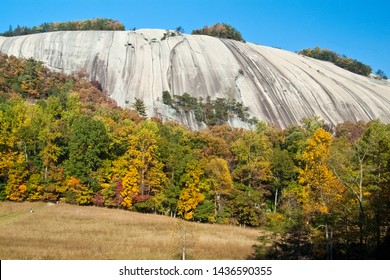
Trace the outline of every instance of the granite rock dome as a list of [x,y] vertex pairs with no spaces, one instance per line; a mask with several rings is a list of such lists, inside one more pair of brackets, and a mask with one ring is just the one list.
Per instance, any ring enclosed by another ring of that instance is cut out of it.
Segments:
[[[291,124],[298,123],[305,116],[319,116],[332,125],[345,121],[380,119],[385,122],[390,122],[390,83],[385,80],[380,80],[351,73],[336,66],[331,63],[317,60],[284,50],[248,43],[199,35],[188,35],[164,36],[165,30],[140,29],[136,31],[66,31],[46,33],[15,37],[0,37],[0,52],[11,55],[43,61],[48,68],[69,73],[83,69],[89,73],[90,80],[98,80],[120,106],[131,106],[136,97],[144,100],[149,116],[158,116],[164,119],[175,119],[197,130],[201,126],[191,114],[179,115],[162,102],[162,91],[166,90],[173,94],[180,95],[186,92],[193,96],[205,98],[233,98],[249,107],[252,116],[283,128]],[[234,117],[230,124],[234,126],[247,126]]]

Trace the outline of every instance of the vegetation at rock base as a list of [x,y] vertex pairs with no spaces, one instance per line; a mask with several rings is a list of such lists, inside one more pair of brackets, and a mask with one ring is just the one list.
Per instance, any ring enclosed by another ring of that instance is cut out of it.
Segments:
[[[265,227],[275,232],[271,239],[266,236],[260,240],[253,258],[346,259],[389,258],[390,160],[390,125],[376,120],[368,122],[346,122],[332,128],[316,117],[306,118],[298,125],[292,125],[283,130],[258,121],[253,130],[235,129],[217,122],[202,131],[193,131],[175,122],[162,123],[159,119],[148,119],[138,115],[136,111],[119,107],[102,91],[98,82],[88,82],[83,71],[69,75],[49,71],[39,62],[32,59],[18,59],[12,56],[0,55],[0,199],[14,201],[60,201],[78,205],[91,205],[164,215],[194,221],[252,227]],[[200,102],[189,95],[173,96],[164,93],[162,102],[176,106],[183,110],[194,110]],[[215,112],[220,110],[216,106],[225,102],[209,100],[203,108]]]
[[224,23],[217,23],[211,26],[205,26],[202,28],[193,30],[191,34],[196,35],[206,35],[221,38],[230,39],[238,41],[245,42],[240,32],[235,28],[228,24]]
[[38,26],[30,27],[23,26],[19,26],[19,25],[15,28],[10,27],[8,31],[1,33],[0,36],[4,36],[8,37],[25,35],[41,33],[59,31],[69,31],[92,30],[125,30],[125,26],[117,20],[110,19],[106,18],[98,18],[94,19],[64,22],[44,23]]
[[173,95],[173,98],[168,91],[163,91],[162,96],[163,103],[176,110],[177,113],[183,112],[186,113],[190,112],[194,113],[195,118],[198,122],[202,122],[209,126],[226,124],[231,117],[237,117],[242,121],[252,125],[254,125],[259,121],[254,117],[250,118],[249,108],[243,105],[243,103],[238,101],[233,98],[217,98],[213,100],[208,96],[205,101],[202,97],[198,98],[192,96],[187,93],[183,93],[182,95]]
[[[372,67],[356,60],[337,53],[333,51],[326,49],[321,49],[320,47],[316,47],[312,49],[308,48],[300,51],[298,53],[303,55],[321,60],[327,61],[331,62],[340,67],[354,73],[365,76],[369,76],[372,72]],[[382,78],[387,78],[381,70],[377,70],[380,71],[378,76]],[[383,73],[382,77],[380,75]]]

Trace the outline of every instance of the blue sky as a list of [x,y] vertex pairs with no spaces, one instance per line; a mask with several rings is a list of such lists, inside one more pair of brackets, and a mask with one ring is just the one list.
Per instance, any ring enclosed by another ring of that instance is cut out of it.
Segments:
[[230,24],[239,30],[247,41],[264,45],[278,47],[286,50],[297,51],[306,48],[318,46],[330,49],[372,66],[374,71],[381,69],[390,77],[390,0],[367,1],[355,0],[255,0],[147,0],[96,0],[2,0],[0,7],[0,32],[7,31],[10,25],[15,28],[18,24],[31,27],[45,22],[68,21],[100,17],[118,19],[129,29],[134,28],[149,28],[172,29],[182,25],[186,33],[190,33],[194,29],[220,22]]

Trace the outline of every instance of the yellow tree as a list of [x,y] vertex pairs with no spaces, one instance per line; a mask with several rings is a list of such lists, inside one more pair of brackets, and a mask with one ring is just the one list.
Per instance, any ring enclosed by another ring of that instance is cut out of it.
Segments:
[[304,191],[307,195],[302,206],[308,222],[319,225],[325,229],[326,251],[327,258],[332,258],[332,246],[333,226],[335,223],[337,209],[340,205],[344,188],[343,184],[338,180],[334,174],[328,167],[326,163],[329,157],[329,150],[332,140],[332,135],[321,128],[316,130],[312,137],[308,139],[307,146],[302,156],[306,164],[304,169],[300,171],[299,178],[299,183],[303,186]]
[[233,182],[230,171],[228,167],[228,164],[226,160],[221,158],[213,158],[206,164],[206,173],[210,184],[211,190],[214,196],[214,214],[216,219],[218,213],[222,207],[222,197],[228,195],[232,191],[233,187]]
[[92,192],[89,188],[82,184],[81,183],[79,179],[72,177],[66,181],[66,186],[68,193],[67,200],[71,203],[75,203],[79,205],[88,205],[91,203],[92,197]]
[[204,194],[200,191],[207,189],[207,185],[201,179],[204,172],[197,163],[193,163],[187,168],[187,172],[183,175],[182,180],[184,187],[180,193],[179,199],[177,204],[178,214],[184,217],[184,219],[189,220],[193,218],[193,215],[196,208],[205,198]]
[[62,122],[54,116],[58,115],[62,113],[62,109],[59,97],[49,97],[47,104],[47,108],[45,111],[44,109],[38,110],[38,114],[37,114],[44,125],[39,130],[38,140],[42,143],[42,148],[40,152],[41,157],[44,170],[44,180],[47,181],[48,177],[49,169],[55,169],[58,160],[61,154],[61,148],[58,144],[58,141],[61,137],[61,128]]
[[166,184],[168,179],[167,178],[162,170],[163,166],[161,162],[158,160],[157,143],[157,136],[158,128],[152,121],[143,121],[130,137],[128,151],[124,157],[127,162],[125,165],[126,172],[123,178],[123,189],[122,193],[123,199],[122,205],[130,209],[133,204],[134,198],[138,195],[142,196],[142,200],[150,196],[156,196]]
[[128,171],[124,177],[122,181],[122,190],[121,195],[123,198],[122,205],[128,209],[131,209],[133,205],[133,200],[136,195],[138,195],[139,191],[139,174],[136,168],[132,166],[130,166]]
[[43,197],[43,192],[44,188],[43,187],[41,184],[40,179],[41,176],[38,174],[32,174],[29,179],[27,185],[28,198],[26,199],[29,201],[38,201],[42,199]]
[[28,174],[27,166],[24,155],[20,153],[9,153],[7,157],[10,157],[8,163],[9,165],[7,169],[8,176],[6,185],[5,190],[6,197],[10,200],[15,201],[21,201],[25,200],[28,196],[27,187],[25,184]]

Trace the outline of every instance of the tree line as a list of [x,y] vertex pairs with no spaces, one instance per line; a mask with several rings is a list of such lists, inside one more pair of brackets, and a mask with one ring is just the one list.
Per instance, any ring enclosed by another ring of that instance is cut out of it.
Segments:
[[32,59],[18,59],[12,56],[0,55],[0,199],[15,201],[61,201],[74,204],[118,208],[134,211],[172,216],[194,221],[256,227],[266,227],[275,233],[270,239],[260,241],[255,258],[336,258],[343,259],[388,257],[389,248],[390,170],[390,125],[377,120],[369,122],[346,122],[332,128],[316,117],[306,118],[301,123],[282,129],[258,121],[253,130],[238,129],[216,124],[202,131],[193,131],[175,122],[162,123],[159,119],[140,116],[133,110],[118,107],[101,88],[97,81],[88,82],[84,71],[68,75],[50,71],[39,62]]
[[[372,72],[372,67],[354,59],[346,57],[345,55],[341,55],[333,51],[326,49],[322,49],[318,46],[312,49],[308,48],[300,51],[297,53],[317,59],[331,62],[340,67],[354,73],[365,76],[370,76]],[[387,77],[381,69],[376,72],[377,77],[381,79],[387,79]]]
[[41,33],[59,31],[69,31],[92,30],[125,30],[125,27],[120,21],[106,18],[98,18],[94,19],[64,22],[44,23],[38,26],[31,27],[23,26],[19,26],[19,25],[15,28],[10,27],[8,31],[1,33],[0,36],[10,37],[34,34]]

